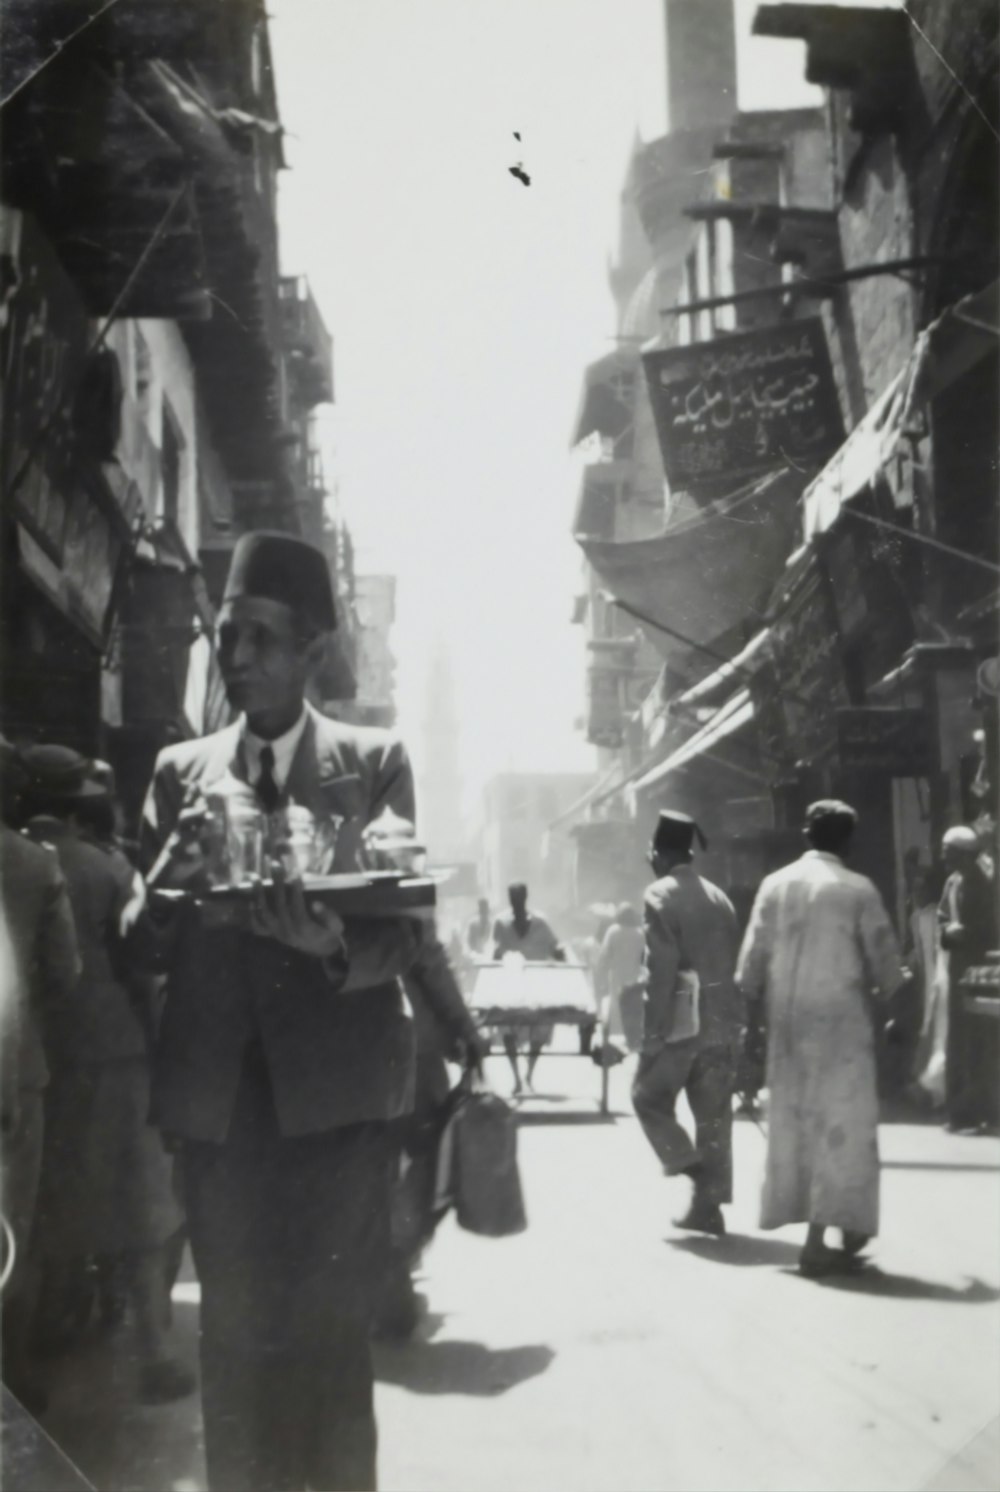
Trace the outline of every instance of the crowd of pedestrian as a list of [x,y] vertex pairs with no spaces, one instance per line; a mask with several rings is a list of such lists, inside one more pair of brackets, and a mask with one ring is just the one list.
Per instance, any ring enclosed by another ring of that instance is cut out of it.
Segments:
[[[665,1174],[691,1177],[691,1203],[676,1225],[717,1236],[726,1232],[722,1207],[732,1199],[731,1113],[747,1037],[762,1029],[766,1043],[767,1151],[760,1226],[806,1225],[799,1269],[812,1276],[853,1269],[878,1228],[880,1075],[886,1053],[903,1053],[898,1086],[939,1096],[951,1130],[975,1133],[997,1125],[997,1050],[993,1027],[969,1012],[962,980],[969,966],[986,963],[1000,943],[996,890],[975,831],[962,825],[946,832],[941,849],[947,876],[942,891],[928,872],[913,876],[910,967],[906,967],[888,914],[874,883],[848,866],[858,815],[839,800],[820,800],[808,808],[804,829],[807,847],[801,858],[762,881],[742,941],[729,897],[693,869],[693,845],[701,830],[686,814],[661,812],[650,854],[656,878],[645,897],[644,1018],[641,1054],[632,1089],[635,1111]],[[693,1140],[677,1119],[676,1105],[683,1091],[696,1126]],[[829,1247],[827,1231],[839,1230],[840,1247]]]
[[281,838],[258,870],[257,890],[234,911],[210,900],[219,837],[209,800],[228,792],[230,828],[252,816],[268,837],[308,822],[337,872],[353,876],[369,862],[379,824],[413,835],[413,778],[403,745],[387,731],[355,728],[322,716],[306,702],[306,686],[336,614],[326,562],[319,550],[283,534],[249,534],[236,546],[218,626],[216,649],[235,720],[218,734],[165,749],[157,761],[136,842],[122,840],[112,771],[60,743],[3,748],[2,896],[3,1210],[6,1250],[3,1381],[33,1414],[46,1410],[45,1354],[73,1347],[83,1333],[134,1321],[139,1399],[157,1404],[193,1393],[196,1375],[170,1352],[170,1290],[188,1242],[200,1288],[200,1382],[209,1486],[229,1492],[376,1484],[371,1334],[406,1335],[416,1322],[411,1272],[435,1225],[434,1150],[451,1060],[475,1072],[482,1045],[432,921],[394,913],[342,919],[330,905],[307,897]]
[[152,1041],[156,1022],[157,983],[144,972],[133,937],[145,909],[145,883],[116,836],[114,779],[108,768],[60,744],[36,744],[20,751],[3,744],[2,905],[11,951],[4,980],[4,1213],[13,1231],[14,1271],[4,1302],[4,1379],[27,1406],[41,1412],[47,1400],[39,1359],[70,1347],[94,1321],[112,1330],[132,1308],[139,1362],[139,1396],[146,1403],[166,1402],[193,1392],[195,1377],[168,1349],[169,1288],[184,1219],[172,1185],[171,1162],[149,1120]]
[[[567,948],[518,882],[497,918],[483,900],[452,960],[429,919],[341,917],[275,855],[240,913],[213,899],[210,798],[234,789],[268,825],[286,815],[328,826],[332,870],[356,875],[380,823],[413,835],[414,785],[404,747],[390,732],[358,729],[320,715],[305,699],[310,672],[337,614],[320,552],[285,534],[250,534],[237,543],[219,619],[217,653],[235,720],[218,734],[168,747],[157,760],[137,841],[123,839],[112,770],[63,744],[1,745],[0,1011],[5,1241],[4,1380],[30,1410],[45,1410],[44,1353],[66,1349],[87,1329],[115,1330],[132,1315],[139,1399],[160,1404],[193,1393],[196,1376],[170,1349],[170,1291],[187,1240],[201,1289],[200,1380],[209,1486],[231,1492],[376,1485],[371,1334],[406,1338],[418,1320],[413,1271],[437,1224],[437,1145],[453,1091],[447,1063],[479,1074],[488,1044],[464,999],[454,963],[562,964]],[[878,1228],[878,1095],[886,1049],[894,1049],[898,1083],[942,1103],[950,1128],[996,1125],[996,1038],[968,1012],[961,982],[1000,942],[994,882],[972,829],[954,827],[942,842],[943,884],[926,868],[911,866],[908,971],[876,886],[848,866],[857,815],[845,802],[822,800],[806,812],[804,855],[762,882],[743,934],[729,897],[694,868],[700,827],[682,812],[660,813],[642,916],[627,903],[603,913],[583,962],[593,973],[593,1009],[581,1025],[581,1051],[601,1025],[600,1063],[637,1053],[632,1096],[641,1127],[665,1173],[693,1183],[680,1228],[721,1236],[732,1195],[733,1101],[745,1085],[748,1033],[764,1032],[769,1121],[761,1226],[804,1225],[801,1271],[814,1276],[851,1269]],[[516,1091],[528,1085],[552,1032],[543,1018],[502,1031]],[[695,1122],[691,1136],[676,1114],[683,1093]]]

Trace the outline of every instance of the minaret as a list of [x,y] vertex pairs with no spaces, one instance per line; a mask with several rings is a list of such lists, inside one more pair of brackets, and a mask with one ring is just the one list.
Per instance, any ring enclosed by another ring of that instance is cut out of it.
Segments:
[[737,110],[737,70],[734,0],[665,0],[669,127],[672,131],[727,125]]

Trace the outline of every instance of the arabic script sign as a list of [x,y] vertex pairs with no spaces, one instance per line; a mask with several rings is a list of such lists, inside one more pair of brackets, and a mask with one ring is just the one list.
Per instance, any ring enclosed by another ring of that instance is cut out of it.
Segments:
[[685,489],[702,482],[761,473],[782,466],[789,460],[819,467],[840,447],[845,435],[822,322],[815,318],[780,324],[707,342],[645,353],[643,359],[666,475],[673,488]]
[[933,769],[933,755],[926,713],[922,709],[865,707],[836,710],[838,743],[842,770],[865,774],[877,773],[895,777],[928,776]]

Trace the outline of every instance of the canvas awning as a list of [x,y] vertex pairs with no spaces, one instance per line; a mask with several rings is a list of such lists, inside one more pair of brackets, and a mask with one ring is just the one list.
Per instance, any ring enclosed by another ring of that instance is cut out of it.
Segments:
[[619,543],[578,536],[585,555],[615,598],[636,616],[664,656],[670,659],[686,643],[698,648],[708,645],[758,611],[763,614],[769,595],[799,537],[799,500],[803,478],[797,470],[785,470],[766,476],[726,500],[706,507],[695,517],[676,524],[654,538]]
[[582,399],[571,442],[573,447],[594,433],[617,442],[630,431],[633,421],[633,401],[639,362],[638,347],[620,347],[585,368]]
[[660,785],[672,773],[700,758],[715,760],[744,776],[758,776],[738,762],[715,756],[715,749],[749,725],[754,716],[754,707],[748,689],[742,689],[732,696],[706,724],[664,760],[640,777],[634,784],[634,792],[639,793],[647,792]]
[[1000,336],[1000,311],[997,281],[951,306],[921,332],[906,366],[889,384],[823,470],[803,493],[804,530],[807,539],[832,528],[843,506],[861,494],[887,467],[917,408],[931,400],[991,352],[996,353]]

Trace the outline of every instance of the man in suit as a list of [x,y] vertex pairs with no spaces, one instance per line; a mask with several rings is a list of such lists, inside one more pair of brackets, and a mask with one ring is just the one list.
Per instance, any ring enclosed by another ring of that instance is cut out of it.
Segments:
[[[330,909],[308,904],[300,880],[285,880],[275,862],[273,890],[259,894],[248,926],[188,898],[167,931],[169,980],[154,1075],[154,1118],[179,1150],[193,1256],[202,1287],[202,1391],[208,1476],[212,1492],[288,1492],[308,1486],[361,1492],[375,1486],[376,1437],[369,1338],[371,1296],[387,1259],[392,1153],[388,1125],[412,1104],[413,1037],[400,982],[419,950],[420,932],[409,920],[344,922]],[[268,812],[293,802],[308,807],[318,820],[341,819],[333,870],[355,871],[365,828],[387,808],[401,818],[414,818],[413,779],[404,748],[388,733],[327,720],[305,703],[306,682],[336,615],[326,565],[318,550],[288,535],[259,533],[243,536],[235,549],[218,625],[218,658],[236,723],[202,740],[168,747],[158,758],[144,813],[144,856],[153,886],[196,889],[205,885],[206,861],[200,832],[206,795],[235,779]]]
[[[650,862],[657,878],[645,895],[646,983],[642,1048],[632,1092],[634,1109],[666,1175],[689,1174],[694,1186],[689,1210],[675,1222],[679,1227],[721,1236],[726,1231],[721,1205],[732,1201],[731,1106],[745,1022],[745,1006],[734,979],[740,937],[734,909],[722,890],[695,872],[691,862],[694,837],[705,847],[699,827],[686,814],[662,811],[654,835]],[[695,1144],[676,1118],[675,1108],[680,1093],[685,1091],[696,1124]]]

